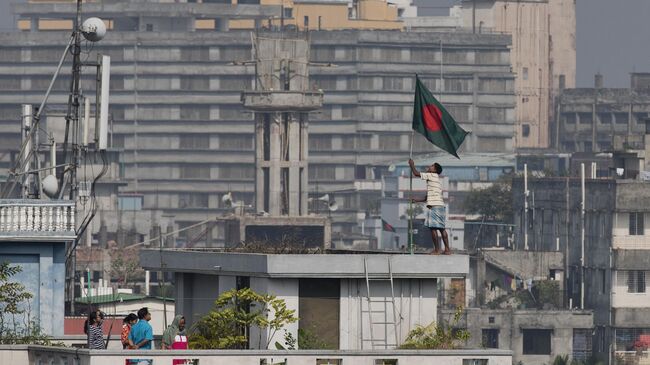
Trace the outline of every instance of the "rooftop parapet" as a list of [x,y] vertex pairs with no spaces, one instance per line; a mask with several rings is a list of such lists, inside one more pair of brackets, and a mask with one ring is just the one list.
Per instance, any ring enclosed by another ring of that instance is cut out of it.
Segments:
[[69,200],[45,200],[23,199],[1,199],[0,204],[0,241],[32,240],[47,241],[67,241],[75,239],[76,235],[75,216],[76,211],[74,202]]

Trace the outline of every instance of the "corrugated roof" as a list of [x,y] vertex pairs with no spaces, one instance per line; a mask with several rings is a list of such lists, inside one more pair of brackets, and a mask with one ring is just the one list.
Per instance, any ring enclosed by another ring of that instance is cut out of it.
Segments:
[[147,299],[156,299],[170,301],[174,301],[174,298],[165,298],[157,296],[148,296],[140,294],[120,293],[116,294],[112,294],[95,296],[85,297],[79,297],[75,298],[75,302],[80,303],[87,304],[89,299],[91,304],[103,304],[117,302],[133,301],[137,301]]

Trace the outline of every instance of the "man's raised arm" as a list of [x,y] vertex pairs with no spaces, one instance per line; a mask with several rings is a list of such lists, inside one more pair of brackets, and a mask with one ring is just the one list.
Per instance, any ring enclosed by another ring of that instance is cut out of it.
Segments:
[[416,168],[413,160],[411,159],[410,158],[408,162],[413,176],[420,177],[420,173]]

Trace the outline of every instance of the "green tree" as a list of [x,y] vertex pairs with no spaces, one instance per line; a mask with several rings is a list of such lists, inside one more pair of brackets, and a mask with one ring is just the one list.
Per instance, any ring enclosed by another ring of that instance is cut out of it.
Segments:
[[7,261],[0,263],[0,344],[24,344],[53,345],[50,337],[42,333],[42,330],[37,320],[31,317],[30,308],[30,301],[34,296],[27,291],[24,285],[18,282],[11,281],[12,277],[21,272],[22,268],[19,266],[11,266]]
[[453,320],[449,323],[437,323],[433,322],[426,326],[418,326],[410,331],[405,341],[400,347],[402,349],[455,349],[461,347],[470,337],[469,332],[465,329],[458,329],[457,326],[462,316],[463,308],[459,306],[454,314]]
[[469,193],[465,199],[464,204],[464,209],[466,214],[477,214],[481,216],[487,221],[494,221],[507,223],[511,223],[513,219],[512,179],[512,175],[508,175],[502,177],[491,186],[486,188],[474,190]]
[[223,293],[216,300],[213,309],[190,328],[190,348],[197,349],[243,349],[247,347],[251,327],[257,327],[260,333],[258,341],[261,348],[261,332],[268,329],[268,338],[266,344],[263,348],[267,348],[275,334],[286,325],[298,321],[294,310],[287,309],[285,301],[272,295],[259,294],[248,288],[237,290],[233,289]]

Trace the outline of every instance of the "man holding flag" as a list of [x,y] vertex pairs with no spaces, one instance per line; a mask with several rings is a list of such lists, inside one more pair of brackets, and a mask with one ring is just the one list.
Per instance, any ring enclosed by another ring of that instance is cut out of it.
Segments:
[[[415,91],[412,129],[421,134],[434,145],[458,158],[458,151],[468,133],[460,127],[451,115],[431,93],[416,75],[416,87]],[[409,158],[409,164],[411,171],[411,192],[412,190],[412,177],[416,176],[427,182],[427,196],[420,199],[411,199],[411,203],[416,202],[425,202],[429,210],[425,224],[431,231],[434,248],[433,254],[440,254],[439,231],[445,246],[444,254],[451,254],[448,239],[448,235],[445,229],[446,213],[446,207],[443,200],[442,191],[439,175],[442,171],[442,167],[437,163],[429,166],[425,172],[420,173],[415,166],[412,157],[412,137],[411,140],[411,158]],[[409,222],[410,242],[412,246],[412,215]]]

